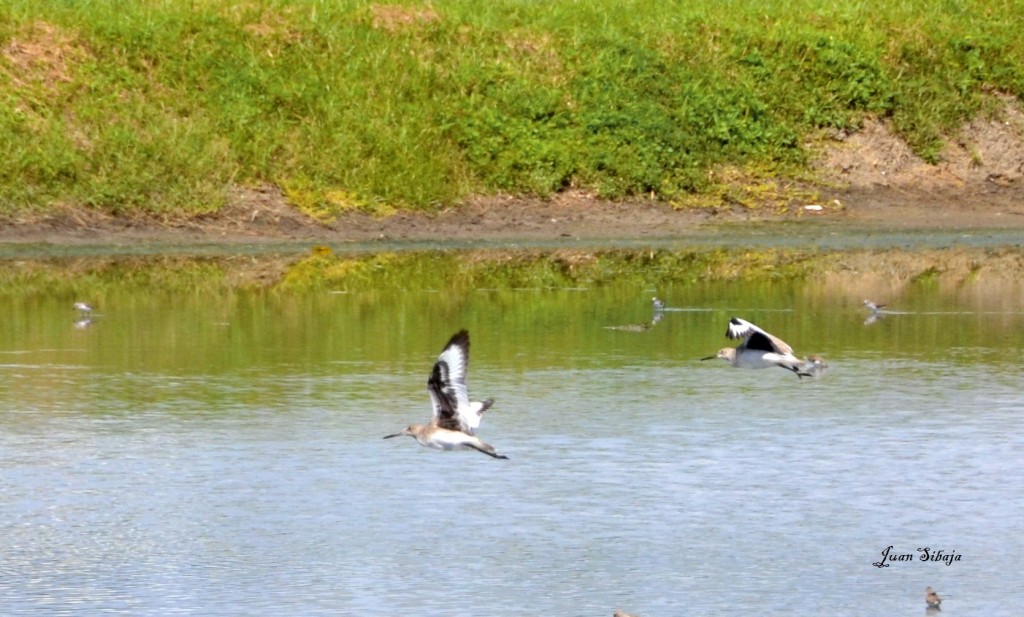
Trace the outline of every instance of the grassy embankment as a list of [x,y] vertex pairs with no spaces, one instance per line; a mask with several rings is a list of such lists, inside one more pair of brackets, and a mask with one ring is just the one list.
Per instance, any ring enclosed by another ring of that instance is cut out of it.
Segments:
[[479,193],[507,192],[545,195],[572,186],[588,187],[611,199],[645,194],[681,204],[697,198],[755,203],[775,176],[798,177],[807,172],[808,146],[828,130],[853,130],[866,116],[881,116],[927,160],[936,160],[943,139],[973,115],[993,111],[996,92],[1024,97],[1024,1],[835,2],[822,0],[758,3],[713,0],[553,2],[439,0],[400,8],[355,1],[280,0],[239,3],[226,1],[0,0],[0,213],[18,215],[66,203],[121,214],[177,215],[216,210],[232,185],[271,183],[280,186],[295,206],[324,217],[353,206],[382,212],[394,207],[429,208]]

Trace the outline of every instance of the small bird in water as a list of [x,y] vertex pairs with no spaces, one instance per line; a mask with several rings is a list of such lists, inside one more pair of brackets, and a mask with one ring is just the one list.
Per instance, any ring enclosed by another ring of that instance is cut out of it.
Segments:
[[804,362],[797,375],[806,376],[817,378],[822,376],[828,369],[828,364],[826,360],[819,355],[813,354],[806,357]]
[[476,450],[495,458],[505,459],[509,458],[496,452],[495,448],[476,437],[475,433],[480,424],[483,412],[493,405],[493,398],[482,402],[470,401],[466,384],[469,352],[469,333],[465,330],[460,330],[449,340],[434,366],[427,383],[434,415],[428,425],[411,425],[399,433],[387,435],[383,439],[406,435],[414,437],[420,445],[441,450]]
[[604,329],[638,333],[647,331],[651,328],[651,324],[643,323],[638,324],[630,324],[611,326],[605,326]]
[[84,302],[75,302],[73,308],[78,311],[78,319],[76,320],[74,325],[76,329],[85,329],[92,325],[92,315],[93,308],[88,304]]
[[722,358],[735,367],[749,369],[758,369],[776,366],[789,370],[801,377],[811,375],[803,371],[805,362],[796,357],[788,344],[751,323],[733,316],[730,320],[726,334],[727,338],[735,340],[742,339],[742,343],[735,348],[730,347],[722,348],[716,355],[705,357],[700,360]]
[[605,326],[605,329],[639,333],[646,332],[658,324],[664,317],[665,303],[655,296],[652,300],[653,312],[650,323],[638,323],[609,326]]
[[90,305],[84,302],[75,302],[73,306],[74,309],[79,311],[79,312],[83,317],[91,313],[93,309]]
[[864,325],[871,325],[879,319],[884,317],[887,312],[882,310],[888,305],[884,304],[876,303],[868,299],[864,299],[864,306],[870,310],[870,314],[865,320]]
[[620,610],[616,610],[613,614],[613,617],[638,617]]
[[940,606],[942,601],[942,600],[934,590],[929,586],[926,589],[926,593],[925,598],[928,609],[941,610]]
[[869,325],[884,317],[887,312],[882,310],[888,305],[874,303],[869,300],[864,300],[864,306],[871,312],[864,321],[864,325]]

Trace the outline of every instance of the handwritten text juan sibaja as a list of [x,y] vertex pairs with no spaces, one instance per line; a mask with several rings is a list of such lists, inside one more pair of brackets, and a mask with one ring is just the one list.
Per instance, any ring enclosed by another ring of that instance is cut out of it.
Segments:
[[[962,556],[954,550],[947,554],[942,550],[932,551],[929,546],[922,548],[917,548],[918,555],[917,559],[921,561],[932,562],[943,562],[946,566],[950,566],[954,562],[959,562]],[[894,553],[892,544],[881,552],[882,560],[871,564],[879,568],[885,567],[889,567],[890,562],[907,562],[914,561],[915,557],[913,553]]]

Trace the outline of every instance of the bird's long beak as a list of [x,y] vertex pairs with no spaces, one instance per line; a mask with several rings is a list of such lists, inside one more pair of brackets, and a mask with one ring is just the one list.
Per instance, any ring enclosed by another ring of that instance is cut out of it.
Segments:
[[395,437],[401,436],[405,433],[401,432],[400,433],[390,434],[383,437],[383,439],[387,439]]
[[718,357],[715,355],[711,355],[713,356],[709,356],[701,358],[699,359],[702,361],[715,359]]

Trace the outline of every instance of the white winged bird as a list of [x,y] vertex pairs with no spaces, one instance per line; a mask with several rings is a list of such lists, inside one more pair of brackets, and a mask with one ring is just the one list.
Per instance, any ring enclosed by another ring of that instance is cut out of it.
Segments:
[[724,359],[734,367],[750,369],[757,369],[778,366],[792,371],[801,377],[809,375],[803,369],[805,363],[794,355],[792,349],[788,344],[751,323],[733,316],[730,320],[726,336],[730,339],[742,339],[742,343],[735,348],[729,347],[721,349],[716,355],[701,358],[705,360],[720,358]]
[[483,414],[493,403],[493,398],[482,401],[470,401],[466,385],[469,351],[469,333],[465,330],[460,330],[449,340],[434,366],[426,385],[432,401],[433,417],[428,425],[411,425],[399,433],[387,435],[385,439],[406,435],[414,437],[420,445],[441,450],[477,450],[495,458],[507,459],[507,457],[496,452],[495,448],[476,437],[475,433],[480,424]]

